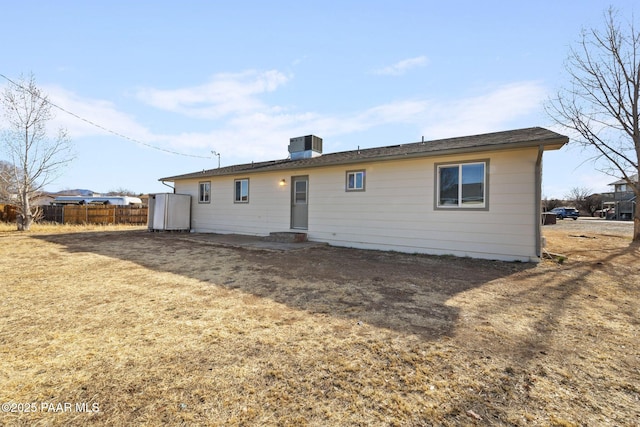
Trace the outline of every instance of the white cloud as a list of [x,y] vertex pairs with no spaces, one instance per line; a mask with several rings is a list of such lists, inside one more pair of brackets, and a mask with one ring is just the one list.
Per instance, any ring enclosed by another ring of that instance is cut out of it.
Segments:
[[146,88],[138,90],[136,97],[143,102],[160,109],[182,114],[189,117],[208,119],[214,119],[233,114],[241,114],[264,109],[268,107],[259,99],[258,95],[274,91],[290,79],[279,71],[274,70],[259,72],[251,70],[240,73],[226,73],[214,75],[208,83],[198,86],[169,90]]
[[482,95],[466,98],[441,102],[433,106],[427,118],[425,117],[426,124],[422,127],[424,135],[432,139],[475,134],[503,130],[509,122],[518,118],[532,113],[541,108],[541,103],[546,99],[547,93],[546,88],[538,82],[528,82],[524,81],[500,86]]
[[373,123],[381,124],[392,123],[403,123],[419,121],[423,117],[422,115],[426,110],[429,104],[427,101],[416,101],[409,100],[405,101],[399,101],[370,108],[360,115],[369,125]]
[[402,60],[392,65],[378,69],[373,71],[374,74],[383,75],[397,76],[405,74],[408,71],[414,68],[421,67],[426,65],[428,61],[426,56],[420,56],[418,57],[410,58]]
[[313,133],[324,138],[349,134],[368,130],[381,125],[399,123],[416,123],[423,116],[428,104],[423,101],[399,101],[340,116],[324,115],[312,112],[290,113],[275,113],[269,108],[264,111],[238,115],[227,121],[225,127],[204,134],[194,133],[186,133],[165,139],[173,146],[192,149],[207,150],[214,149],[227,157],[262,160],[286,157],[289,138]]
[[68,130],[72,139],[98,135],[106,135],[114,132],[123,134],[136,139],[150,139],[152,135],[149,130],[137,123],[134,118],[118,110],[113,103],[102,100],[83,98],[58,86],[44,86],[43,91],[54,105],[64,109],[52,108],[55,115],[52,125],[57,128],[62,127]]
[[[429,139],[486,132],[505,129],[509,122],[534,111],[545,97],[545,88],[535,82],[521,82],[497,87],[481,95],[455,100],[419,99],[399,100],[340,115],[325,114],[312,111],[290,111],[268,103],[260,96],[276,90],[287,82],[288,78],[278,71],[257,72],[251,71],[237,74],[218,74],[207,84],[167,91],[150,88],[138,91],[138,97],[153,106],[190,117],[224,118],[219,121],[212,121],[208,130],[156,133],[137,122],[135,118],[118,110],[114,103],[92,99],[86,99],[58,87],[44,88],[53,102],[85,119],[148,145],[187,154],[208,155],[214,150],[222,154],[222,164],[226,165],[254,160],[258,161],[286,157],[289,138],[313,133],[322,137],[338,139],[351,134],[397,124],[413,126]],[[72,138],[107,134],[103,130],[59,111],[55,123],[70,130]],[[190,124],[176,120],[175,127],[186,129]]]

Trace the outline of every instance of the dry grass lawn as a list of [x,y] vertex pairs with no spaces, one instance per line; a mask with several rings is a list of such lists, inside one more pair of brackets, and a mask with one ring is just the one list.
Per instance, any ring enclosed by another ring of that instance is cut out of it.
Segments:
[[378,425],[631,426],[640,424],[640,246],[630,243],[630,228],[604,229],[601,221],[576,221],[544,227],[549,252],[567,256],[562,264],[550,259],[535,265],[321,247],[286,252],[220,247],[186,234],[149,233],[142,229],[119,227],[52,227],[21,233],[0,227],[0,272],[2,279],[0,315],[0,425],[117,425]]

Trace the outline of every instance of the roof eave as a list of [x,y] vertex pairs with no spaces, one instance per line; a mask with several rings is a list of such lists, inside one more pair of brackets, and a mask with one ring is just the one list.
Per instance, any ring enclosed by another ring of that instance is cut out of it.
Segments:
[[[491,144],[481,146],[456,148],[446,149],[429,152],[422,152],[391,155],[359,160],[357,162],[362,162],[382,160],[393,160],[410,158],[431,157],[443,156],[457,154],[470,154],[478,152],[498,151],[536,147],[543,146],[544,150],[556,150],[561,148],[570,140],[567,138],[556,138],[558,139],[543,141],[535,141],[515,142],[506,144],[502,144],[498,146]],[[354,161],[349,161],[343,163],[357,163]]]
[[[365,163],[377,161],[386,161],[417,158],[422,158],[451,155],[456,154],[467,154],[536,147],[542,146],[545,151],[550,150],[557,150],[563,147],[569,141],[569,137],[563,137],[541,140],[531,140],[521,141],[497,145],[492,144],[470,147],[464,147],[427,151],[386,155],[371,157],[351,158],[329,162],[322,162],[301,164],[296,161],[282,162],[266,167],[253,169],[249,168],[216,173],[217,169],[201,171],[203,173],[193,173],[162,178],[158,180],[162,182],[166,181],[173,182],[179,180],[205,178],[217,176],[223,176],[251,174],[265,172],[300,169],[305,169],[336,166]],[[323,157],[318,157],[314,159],[320,159]]]

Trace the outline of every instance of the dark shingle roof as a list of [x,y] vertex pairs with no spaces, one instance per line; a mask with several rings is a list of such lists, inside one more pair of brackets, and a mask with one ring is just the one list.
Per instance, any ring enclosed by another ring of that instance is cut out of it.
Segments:
[[163,178],[159,181],[172,181],[210,176],[232,175],[254,173],[278,170],[287,170],[336,165],[355,164],[364,162],[390,160],[405,158],[427,157],[448,154],[488,151],[537,146],[541,145],[556,150],[569,141],[566,136],[538,127],[453,138],[364,149],[324,154],[318,157],[294,160],[286,159],[250,163],[230,166]]
[[[607,185],[617,185],[624,184],[628,183],[626,179],[623,178],[619,180],[611,183]],[[633,182],[638,182],[638,174],[633,174],[635,175],[629,175],[629,179]]]

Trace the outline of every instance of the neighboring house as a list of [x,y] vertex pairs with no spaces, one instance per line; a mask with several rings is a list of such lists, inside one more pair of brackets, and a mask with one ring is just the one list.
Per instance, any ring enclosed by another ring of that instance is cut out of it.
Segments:
[[[608,184],[614,186],[614,193],[608,193],[612,195],[605,204],[613,210],[608,214],[607,218],[621,220],[633,220],[636,207],[636,196],[634,190],[625,179],[621,179],[610,184]],[[638,179],[638,174],[630,176],[630,179],[633,183],[637,183]]]
[[265,236],[271,232],[298,231],[307,233],[309,240],[349,247],[442,255],[446,254],[500,260],[539,261],[541,254],[541,179],[543,151],[560,149],[568,141],[567,137],[538,127],[510,131],[326,154],[322,154],[322,139],[312,136],[292,138],[289,146],[290,158],[230,166],[159,179],[175,183],[175,193],[192,195],[191,230],[197,232],[234,233]]

